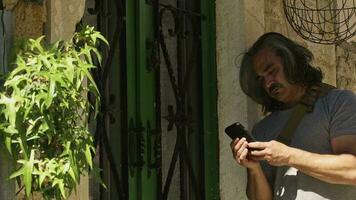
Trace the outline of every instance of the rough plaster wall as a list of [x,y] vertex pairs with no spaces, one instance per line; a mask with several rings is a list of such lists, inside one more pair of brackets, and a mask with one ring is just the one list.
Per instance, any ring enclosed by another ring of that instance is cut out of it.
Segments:
[[0,199],[3,200],[11,200],[15,199],[15,183],[14,179],[9,180],[8,178],[14,171],[14,170],[11,157],[6,149],[2,146],[1,148],[0,146],[0,162],[1,160],[0,169]]
[[43,27],[46,20],[46,12],[44,4],[30,3],[32,2],[22,1],[18,1],[18,3],[13,8],[13,10],[15,14],[15,38],[36,38],[42,35],[43,35]]
[[19,0],[3,0],[3,4],[5,8],[5,10],[11,10],[9,11],[13,10],[13,9],[17,4]]
[[241,55],[259,36],[265,32],[265,16],[264,12],[255,12],[260,10],[264,11],[264,1],[258,0],[244,0],[234,1],[222,0],[217,2],[216,7],[217,19],[216,17],[217,31],[217,51],[218,81],[218,109],[220,140],[220,195],[222,200],[238,199],[240,200],[247,199],[245,194],[246,184],[246,170],[242,167],[238,166],[232,158],[231,151],[229,146],[230,140],[224,135],[223,130],[226,126],[234,122],[238,121],[242,123],[250,129],[260,117],[259,107],[241,91],[238,78],[239,66],[242,57]]
[[[356,91],[356,53],[355,51],[351,51],[345,48],[339,47],[337,47],[337,87],[345,89],[349,89],[354,91],[355,93]],[[354,48],[356,45],[354,42],[353,44]]]
[[[11,156],[3,144],[1,144],[0,147],[0,200],[13,200],[15,197],[15,181],[12,179],[9,180],[8,178],[14,171],[13,163],[11,159]],[[12,47],[13,41],[13,28],[14,21],[12,12],[0,10],[0,14],[2,21],[3,19],[4,26],[0,25],[0,74],[4,74],[7,70],[8,58],[9,54],[8,53]]]
[[46,31],[47,39],[51,42],[59,40],[67,40],[71,38],[75,29],[75,25],[79,22],[82,17],[84,13],[85,4],[85,0],[48,0],[47,2],[48,20],[46,24]]
[[237,62],[240,57],[236,57],[243,52],[245,48],[244,31],[244,22],[243,1],[217,0],[216,5],[217,60],[218,94],[218,115],[220,151],[220,194],[221,200],[226,200],[237,199],[241,200],[246,199],[245,194],[245,186],[246,180],[245,169],[237,165],[233,159],[229,145],[231,141],[224,133],[224,127],[234,122],[239,121],[245,125],[247,122],[247,102],[246,98],[241,91],[239,86]]
[[[336,74],[337,79],[336,83],[337,87],[347,89],[354,90],[352,91],[356,92],[356,38],[355,36],[351,38],[346,42],[343,42],[343,43],[336,47],[336,52],[337,72],[337,76]],[[352,7],[353,5],[353,1],[348,1],[346,2],[348,7]],[[354,16],[351,20],[352,20],[350,24],[354,24],[356,20]],[[351,29],[355,31],[355,28]]]
[[[265,7],[265,2],[260,0],[244,0],[245,19],[246,25],[245,27],[246,31],[246,36],[245,40],[246,48],[249,48],[255,42],[258,37],[264,33],[266,28],[265,21],[265,12],[255,12],[258,11],[263,11]],[[247,113],[248,129],[251,130],[253,126],[262,116],[261,107],[256,104],[251,98],[247,98],[247,107],[248,111]]]

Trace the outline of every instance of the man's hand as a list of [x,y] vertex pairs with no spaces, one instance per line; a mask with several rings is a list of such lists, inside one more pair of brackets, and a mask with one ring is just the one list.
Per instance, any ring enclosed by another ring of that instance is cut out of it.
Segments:
[[289,161],[291,153],[293,149],[293,148],[287,146],[282,143],[272,140],[273,141],[265,142],[254,142],[248,143],[248,147],[251,148],[255,148],[253,149],[255,150],[251,151],[251,155],[254,159],[261,160],[265,160],[271,165],[278,166],[287,165]]
[[259,164],[259,163],[257,160],[253,159],[249,156],[249,151],[247,147],[248,147],[248,143],[245,138],[241,138],[241,139],[238,138],[233,141],[232,141],[230,145],[232,152],[233,156],[237,163],[241,165],[250,169],[257,168]]

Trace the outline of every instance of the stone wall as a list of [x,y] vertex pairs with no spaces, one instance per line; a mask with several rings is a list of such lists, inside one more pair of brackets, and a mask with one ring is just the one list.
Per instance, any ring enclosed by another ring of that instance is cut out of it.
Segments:
[[356,50],[355,52],[356,47],[356,43],[351,42],[353,43],[348,43],[348,46],[338,46],[336,49],[336,56],[337,54],[336,61],[337,72],[336,83],[337,87],[347,89],[354,90],[352,91],[356,92]]
[[36,38],[44,34],[43,29],[44,25],[46,21],[46,13],[45,4],[43,3],[33,3],[26,1],[18,1],[17,5],[13,8],[13,12],[15,13],[15,39],[22,38]]
[[36,38],[42,35],[46,35],[48,41],[66,40],[70,39],[75,29],[76,25],[80,20],[84,14],[85,0],[46,0],[33,2],[22,0],[4,0],[5,9],[13,12],[15,16],[15,38]]
[[243,1],[216,0],[216,32],[217,64],[218,94],[218,119],[219,133],[220,181],[220,200],[226,200],[237,199],[242,200],[246,199],[245,190],[246,177],[244,168],[237,165],[233,159],[231,153],[230,144],[231,140],[224,133],[224,127],[238,121],[245,125],[247,124],[247,98],[242,92],[239,86],[238,74],[239,68],[237,64],[240,62],[241,56],[237,56],[245,50],[245,22]]
[[79,22],[82,17],[84,13],[85,4],[85,0],[47,0],[46,7],[48,13],[47,22],[45,26],[45,33],[49,41],[51,42],[59,40],[67,40],[71,38],[74,31],[77,23]]
[[14,14],[15,18],[15,28],[14,33],[15,39],[24,38],[36,38],[43,35],[43,28],[46,21],[46,11],[44,2],[34,3],[29,1],[13,0],[4,0],[3,2],[5,10],[9,11]]

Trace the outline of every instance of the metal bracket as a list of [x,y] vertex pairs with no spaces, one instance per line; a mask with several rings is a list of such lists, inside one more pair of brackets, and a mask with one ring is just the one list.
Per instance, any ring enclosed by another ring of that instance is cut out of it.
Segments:
[[110,94],[109,99],[109,104],[107,112],[108,114],[110,124],[114,124],[116,122],[116,118],[115,115],[117,111],[118,113],[118,110],[115,106],[116,96],[114,94]]
[[141,169],[143,166],[145,162],[143,157],[144,153],[144,138],[143,133],[145,129],[144,128],[140,123],[136,126],[134,126],[134,124],[133,119],[130,119],[129,126],[129,145],[128,143],[129,149],[129,168],[131,177],[135,176],[134,175],[135,168],[137,168]]
[[155,70],[158,69],[158,68],[160,64],[160,58],[159,45],[159,41],[155,39],[154,41],[147,39],[146,42],[146,49],[149,53],[148,52],[146,61],[147,65],[146,66],[148,71],[150,71],[150,72]]
[[168,121],[168,124],[167,131],[171,131],[172,130],[175,123],[176,119],[173,106],[172,105],[168,105],[168,114],[169,115],[162,117]]
[[[157,169],[158,167],[159,160],[161,159],[159,151],[160,153],[161,149],[161,145],[158,139],[160,132],[158,129],[151,129],[150,123],[151,122],[147,121],[147,138],[148,142],[147,153],[147,157],[148,173],[148,177],[152,176],[151,175],[151,170],[153,169]],[[152,159],[152,138],[154,138],[153,141],[153,145],[154,162]]]
[[153,5],[153,0],[145,0],[145,3],[149,5]]

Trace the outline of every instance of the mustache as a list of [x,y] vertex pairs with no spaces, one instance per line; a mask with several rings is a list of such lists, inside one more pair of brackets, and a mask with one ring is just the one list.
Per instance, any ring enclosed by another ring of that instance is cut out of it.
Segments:
[[271,95],[275,89],[278,89],[283,87],[282,84],[278,83],[272,83],[270,87],[269,86],[268,90]]

